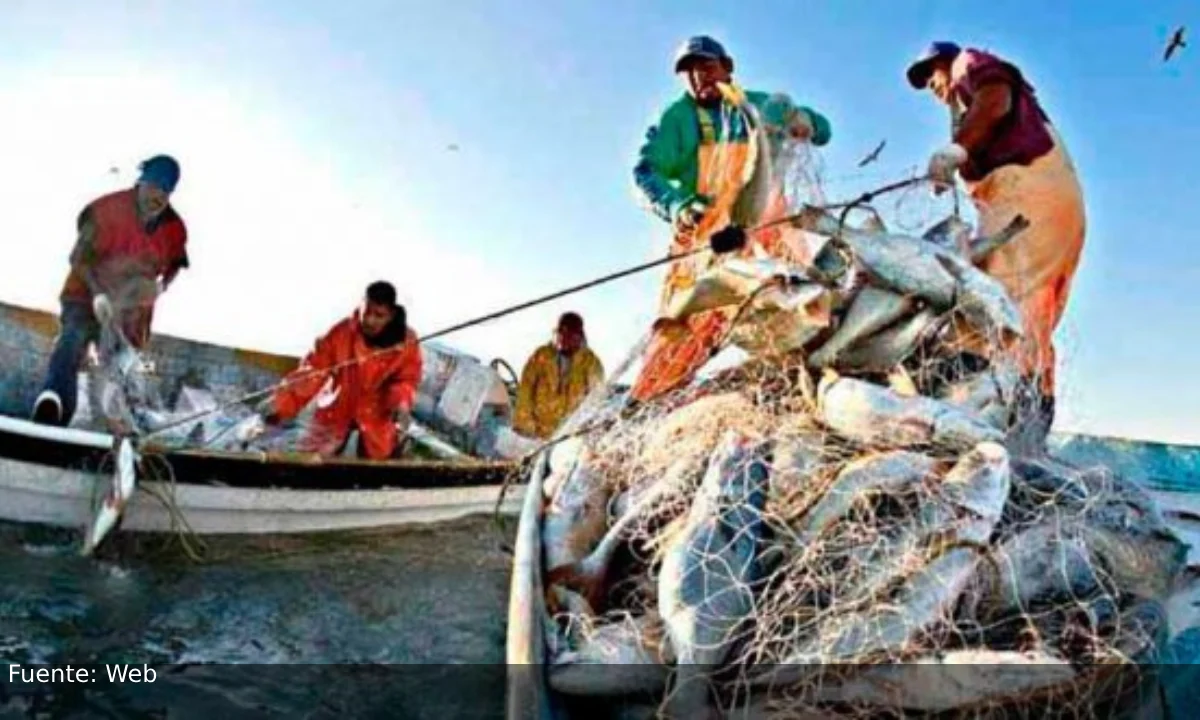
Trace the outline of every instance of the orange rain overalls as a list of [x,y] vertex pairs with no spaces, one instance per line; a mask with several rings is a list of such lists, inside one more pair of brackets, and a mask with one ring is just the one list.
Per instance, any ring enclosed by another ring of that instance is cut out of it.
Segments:
[[316,408],[311,427],[298,448],[303,452],[314,452],[327,457],[337,454],[345,444],[352,429],[359,429],[363,454],[368,458],[378,460],[392,457],[400,439],[395,416],[398,411],[411,412],[422,375],[422,358],[416,333],[409,327],[402,343],[388,348],[376,348],[365,343],[357,313],[340,322],[318,341],[299,366],[284,380],[274,396],[274,410],[282,420],[295,417],[316,397]]
[[[656,324],[644,356],[643,367],[631,390],[632,399],[645,401],[686,383],[713,355],[726,335],[736,311],[730,307],[693,314],[679,325],[661,321]],[[743,189],[748,168],[754,165],[753,151],[769,152],[768,147],[756,148],[746,141],[717,141],[716,130],[708,114],[698,113],[701,126],[701,142],[698,152],[699,172],[696,192],[713,200],[708,210],[692,232],[676,232],[670,247],[670,254],[678,254],[707,245],[712,234],[730,224],[731,211]],[[681,259],[670,265],[660,296],[659,313],[664,314],[677,294],[692,287],[701,273],[714,265],[719,260],[710,251]],[[755,243],[771,256],[788,258],[793,255],[793,246],[783,241],[787,234],[780,228],[768,228],[759,231],[747,230],[747,246],[731,256],[752,257]],[[781,185],[774,181],[769,201],[758,224],[786,216],[788,207]]]
[[[980,233],[985,235],[1001,231],[1019,213],[1030,221],[1030,226],[1009,243],[990,254],[980,267],[1003,284],[1022,312],[1025,336],[1016,348],[1016,359],[1025,375],[1036,380],[1043,395],[1054,397],[1056,356],[1052,336],[1064,313],[1072,280],[1077,270],[1085,239],[1086,221],[1082,188],[1064,142],[1048,122],[1047,127],[1054,144],[1051,150],[1028,165],[1008,164],[996,168],[977,181],[964,183],[979,215]],[[959,83],[980,59],[976,53],[963,52],[951,67],[953,82]]]

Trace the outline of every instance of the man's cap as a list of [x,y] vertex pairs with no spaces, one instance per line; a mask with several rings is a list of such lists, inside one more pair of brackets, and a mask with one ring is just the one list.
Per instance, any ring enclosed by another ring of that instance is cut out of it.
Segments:
[[723,62],[731,72],[733,68],[733,61],[719,41],[707,36],[702,35],[689,38],[677,49],[675,60],[675,72],[681,72],[690,60],[698,58],[715,59]]
[[907,78],[911,86],[915,89],[921,89],[926,86],[932,73],[933,64],[938,60],[955,58],[961,51],[960,45],[947,41],[937,41],[930,44],[912,63],[907,70]]
[[152,184],[169,194],[173,192],[179,180],[180,174],[180,168],[178,162],[173,158],[167,155],[157,155],[142,162],[139,166],[141,172],[138,181]]

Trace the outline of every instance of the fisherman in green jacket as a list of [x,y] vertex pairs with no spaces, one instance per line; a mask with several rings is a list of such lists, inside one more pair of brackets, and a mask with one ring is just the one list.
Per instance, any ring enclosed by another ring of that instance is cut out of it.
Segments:
[[[786,138],[822,146],[830,141],[830,121],[812,108],[796,105],[787,95],[742,90],[732,83],[733,61],[719,42],[705,35],[687,39],[676,54],[675,70],[683,77],[688,92],[667,107],[656,124],[649,128],[633,172],[637,191],[654,213],[672,225],[674,233],[670,254],[684,253],[707,244],[711,251],[679,260],[671,264],[660,298],[660,313],[664,313],[677,293],[693,286],[698,275],[721,254],[745,251],[749,240],[773,256],[789,257],[789,247],[780,228],[748,232],[744,229],[788,214],[782,179],[772,167]],[[707,361],[731,320],[727,313],[715,309],[689,317],[686,328],[660,320],[656,325],[641,372],[631,391],[633,399],[643,401],[683,384]]]

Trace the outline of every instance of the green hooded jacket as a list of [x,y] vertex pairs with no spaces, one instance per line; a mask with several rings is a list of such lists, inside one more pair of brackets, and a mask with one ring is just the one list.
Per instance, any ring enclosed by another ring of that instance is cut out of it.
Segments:
[[[720,107],[706,108],[700,106],[687,93],[667,107],[658,121],[648,129],[634,169],[634,181],[638,192],[655,214],[671,223],[678,210],[696,198],[701,136],[698,112],[708,113],[718,136],[715,141],[747,142],[749,135],[743,116],[724,101]],[[831,138],[831,124],[825,116],[810,108],[795,105],[787,95],[748,91],[745,98],[756,108],[767,126],[785,127],[789,118],[797,112],[806,113],[813,128],[812,144],[824,146]],[[721,115],[727,115],[728,121],[723,124]]]

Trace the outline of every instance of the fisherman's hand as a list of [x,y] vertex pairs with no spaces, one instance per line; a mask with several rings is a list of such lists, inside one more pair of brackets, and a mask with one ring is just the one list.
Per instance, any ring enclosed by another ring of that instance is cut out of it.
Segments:
[[[239,425],[235,432],[235,439],[244,445],[253,441],[265,434],[267,422],[261,415],[256,415]],[[198,423],[197,428],[203,428]]]
[[399,431],[406,434],[411,423],[411,411],[406,408],[398,408],[394,414],[394,421]]
[[794,113],[789,122],[787,129],[788,134],[792,139],[802,141],[807,141],[811,139],[815,131],[811,120],[807,112],[801,110]]
[[960,145],[955,142],[933,153],[928,166],[928,175],[934,184],[935,192],[941,192],[954,184],[954,174],[962,164],[966,162],[968,158],[966,150]]
[[265,424],[269,426],[278,426],[283,422],[276,408],[273,397],[267,397],[256,406],[255,411],[262,419]]
[[699,195],[681,204],[674,212],[673,224],[677,232],[685,232],[693,230],[701,221],[708,210],[711,202],[707,197]]
[[93,298],[92,307],[93,305],[93,312],[97,320],[102,324],[107,324],[112,320],[113,314],[113,308],[111,302],[105,293],[97,293]]
[[733,252],[744,248],[747,242],[745,230],[739,226],[731,224],[711,236],[709,241],[710,247],[715,254],[722,254]]
[[661,317],[656,319],[652,325],[652,331],[665,339],[674,342],[683,339],[689,331],[689,325],[684,321],[679,319],[667,317]]

